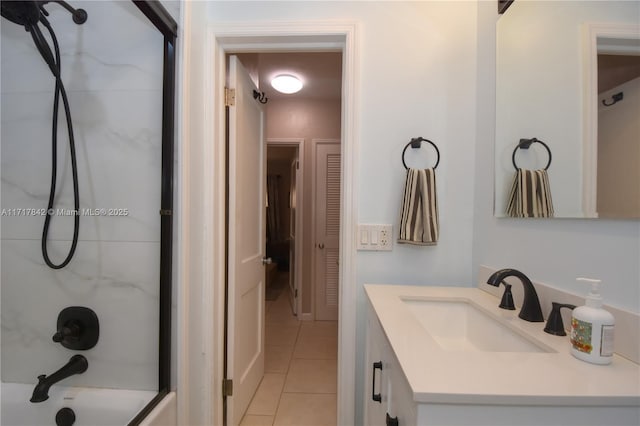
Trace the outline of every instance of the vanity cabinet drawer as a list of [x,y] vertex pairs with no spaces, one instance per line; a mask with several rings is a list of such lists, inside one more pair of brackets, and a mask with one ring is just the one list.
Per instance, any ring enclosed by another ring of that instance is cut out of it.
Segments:
[[412,397],[412,393],[390,345],[375,314],[369,311],[367,323],[367,350],[365,360],[366,369],[365,388],[365,404],[364,421],[367,426],[375,426],[379,425],[394,426],[417,425],[417,407]]
[[386,425],[386,421],[385,414],[388,403],[388,391],[387,387],[388,379],[388,364],[384,361],[385,355],[383,348],[384,340],[377,318],[369,316],[368,318],[366,342],[367,348],[365,359],[365,367],[366,371],[365,375],[364,400],[364,424],[372,426],[382,426]]

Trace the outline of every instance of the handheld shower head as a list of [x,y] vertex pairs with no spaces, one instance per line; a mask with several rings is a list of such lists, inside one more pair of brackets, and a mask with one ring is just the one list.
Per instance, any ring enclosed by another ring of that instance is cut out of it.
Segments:
[[1,16],[14,23],[23,26],[28,31],[31,26],[37,24],[40,19],[40,6],[38,1],[12,1],[2,0],[0,4],[0,12]]
[[25,27],[27,31],[39,22],[43,16],[48,16],[48,12],[44,9],[44,5],[51,2],[56,3],[63,7],[72,14],[72,18],[75,23],[79,25],[85,23],[88,15],[85,10],[80,8],[76,9],[72,7],[64,1],[60,0],[42,0],[38,1],[32,0],[2,0],[0,4],[1,16],[14,23]]

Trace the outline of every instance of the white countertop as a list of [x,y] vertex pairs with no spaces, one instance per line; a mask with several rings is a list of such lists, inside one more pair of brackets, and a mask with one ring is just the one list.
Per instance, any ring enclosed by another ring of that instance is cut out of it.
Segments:
[[[569,337],[549,335],[543,331],[545,322],[531,323],[517,317],[519,310],[509,311],[498,308],[499,299],[477,288],[408,286],[365,284],[365,291],[391,345],[413,393],[414,401],[425,403],[443,403],[509,405],[610,405],[617,406],[640,405],[640,366],[615,354],[611,365],[593,365],[580,360],[571,355]],[[527,335],[554,352],[546,353],[511,352],[473,352],[444,350],[430,335],[406,307],[401,298],[459,298],[470,300],[491,314],[503,319],[518,333]]]

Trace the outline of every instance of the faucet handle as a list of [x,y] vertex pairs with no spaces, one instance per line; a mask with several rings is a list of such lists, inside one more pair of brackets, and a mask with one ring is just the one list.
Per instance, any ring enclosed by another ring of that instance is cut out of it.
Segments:
[[577,306],[570,304],[561,304],[556,302],[552,302],[552,309],[549,315],[546,326],[543,330],[549,334],[560,336],[566,336],[566,334],[562,318],[560,311],[563,308],[575,309]]
[[83,332],[81,323],[75,320],[68,321],[53,335],[52,340],[58,343],[62,342],[66,340],[73,341],[78,341]]
[[505,290],[502,297],[501,301],[499,305],[500,308],[510,310],[515,310],[515,306],[511,290],[512,285],[505,282],[506,281],[501,281],[501,283],[505,286]]
[[67,349],[76,350],[87,350],[92,348],[97,344],[99,337],[99,323],[98,318],[94,311],[86,307],[72,306],[64,309],[59,313],[57,321],[57,331],[52,338],[54,342],[59,343]]

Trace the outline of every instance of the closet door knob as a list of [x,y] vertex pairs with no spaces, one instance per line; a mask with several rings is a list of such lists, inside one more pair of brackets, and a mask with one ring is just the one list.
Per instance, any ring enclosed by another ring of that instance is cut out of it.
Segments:
[[264,257],[262,260],[262,264],[265,265],[271,264],[272,263],[272,259],[269,257],[270,258]]
[[318,246],[320,249],[324,249],[325,245],[324,247],[324,243],[320,243]]

